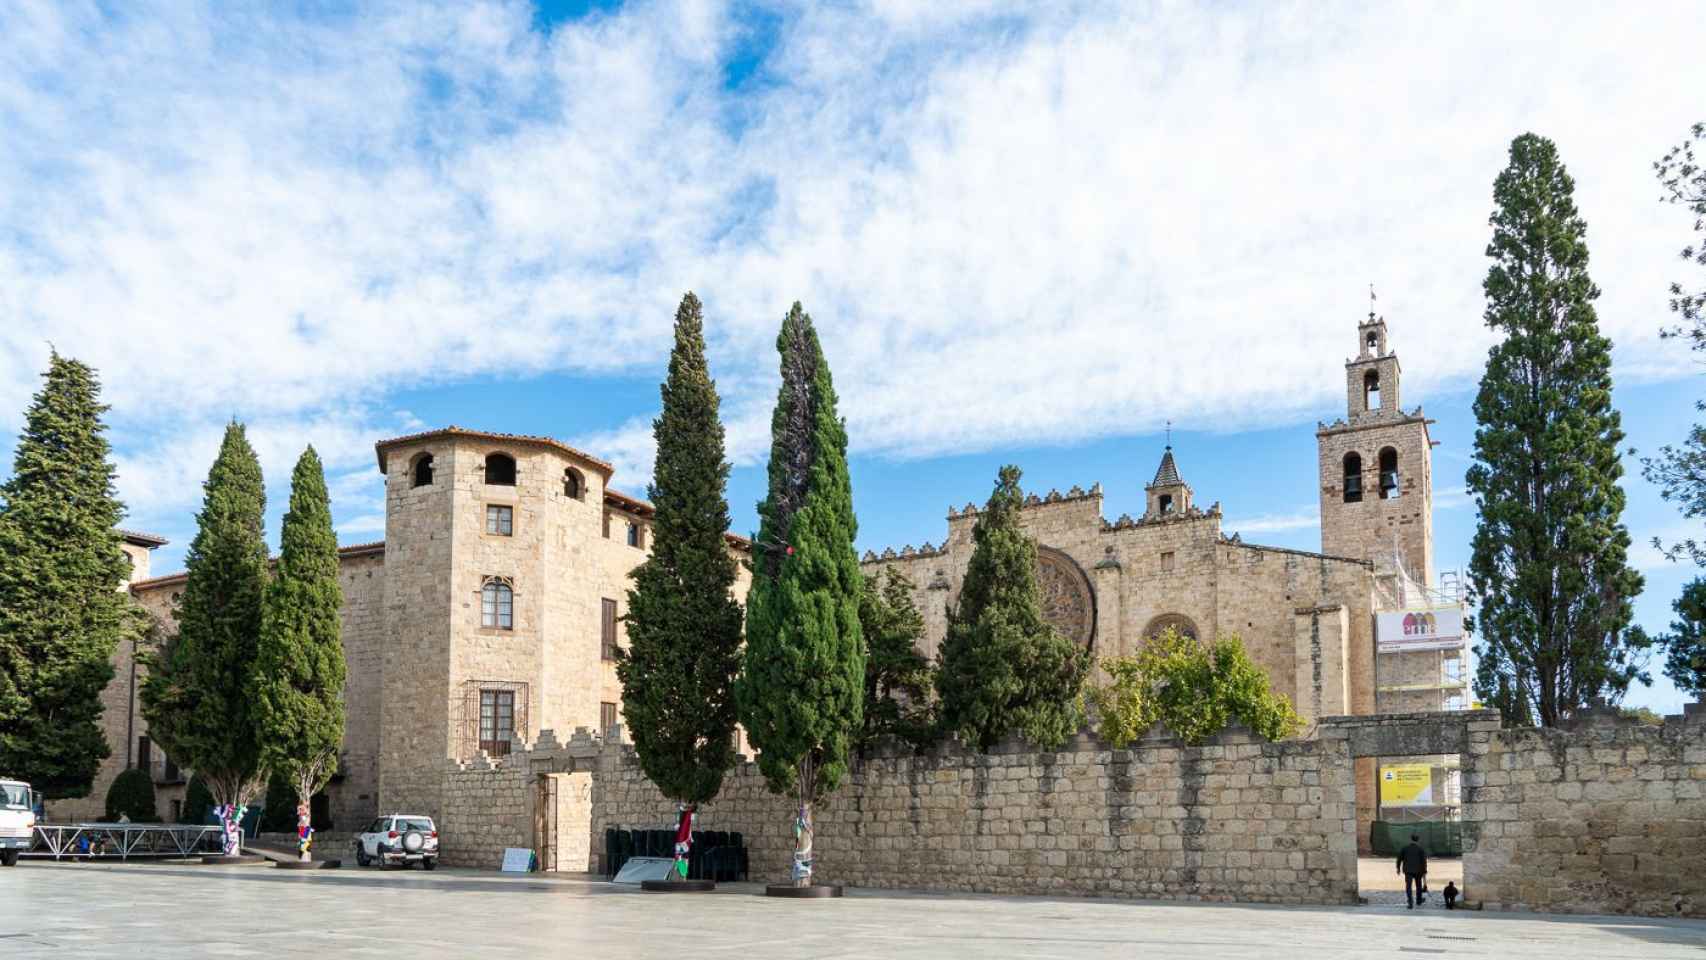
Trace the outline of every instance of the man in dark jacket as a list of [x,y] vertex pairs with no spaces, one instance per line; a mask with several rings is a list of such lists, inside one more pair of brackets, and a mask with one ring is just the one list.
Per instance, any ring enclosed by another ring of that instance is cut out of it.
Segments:
[[1412,834],[1410,843],[1399,852],[1396,864],[1397,870],[1404,875],[1407,906],[1411,909],[1425,898],[1425,887],[1424,880],[1427,870],[1427,857],[1419,842],[1419,834]]

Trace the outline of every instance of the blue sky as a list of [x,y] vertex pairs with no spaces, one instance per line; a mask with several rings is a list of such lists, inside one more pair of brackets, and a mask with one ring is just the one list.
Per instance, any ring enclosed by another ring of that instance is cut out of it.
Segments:
[[[752,527],[775,382],[774,329],[795,298],[818,319],[849,423],[862,549],[941,540],[946,506],[984,498],[999,463],[1018,462],[1035,489],[1103,483],[1109,517],[1137,509],[1170,421],[1182,472],[1247,540],[1315,549],[1314,423],[1341,412],[1343,366],[1372,281],[1404,365],[1404,399],[1435,416],[1438,565],[1462,567],[1475,513],[1459,492],[1473,434],[1470,400],[1490,339],[1480,319],[1491,186],[1511,137],[1530,129],[1554,138],[1576,179],[1631,446],[1647,451],[1683,435],[1702,386],[1689,356],[1656,338],[1690,221],[1658,203],[1650,166],[1699,116],[1702,68],[1680,17],[1556,3],[1490,5],[1003,3],[527,2],[95,5],[23,0],[0,12],[0,129],[0,425],[8,448],[51,343],[102,370],[131,524],[172,537],[157,567],[177,566],[222,422],[235,415],[251,425],[278,514],[291,461],[311,441],[326,459],[345,543],[383,535],[374,440],[445,423],[561,437],[615,461],[617,486],[643,493],[672,309],[686,288],[705,299],[712,362],[726,401],[737,529]],[[1689,572],[1658,560],[1645,541],[1691,532],[1630,465],[1628,522],[1647,583],[1639,619],[1659,629]],[[1681,699],[1663,685],[1631,699],[1674,711]]]

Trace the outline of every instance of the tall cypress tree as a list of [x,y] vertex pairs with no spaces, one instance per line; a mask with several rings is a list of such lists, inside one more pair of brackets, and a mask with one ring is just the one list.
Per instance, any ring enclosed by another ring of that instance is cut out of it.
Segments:
[[266,587],[263,598],[260,636],[252,682],[254,716],[262,761],[273,777],[289,784],[295,792],[300,859],[310,860],[311,821],[310,800],[334,775],[344,730],[345,714],[342,696],[347,670],[341,634],[338,548],[321,461],[310,445],[294,467],[289,509],[282,523],[280,556],[275,576]]
[[1495,180],[1485,321],[1505,338],[1491,350],[1474,406],[1479,424],[1467,486],[1478,502],[1479,524],[1473,540],[1470,579],[1480,637],[1476,692],[1513,724],[1555,725],[1598,698],[1618,699],[1641,673],[1634,641],[1625,633],[1642,579],[1625,561],[1630,538],[1621,521],[1624,500],[1618,444],[1624,437],[1612,399],[1610,343],[1599,331],[1593,301],[1600,293],[1589,277],[1585,225],[1573,201],[1573,183],[1550,140],[1526,133],[1512,141],[1509,166]]
[[[734,760],[735,703],[732,684],[739,667],[743,613],[731,594],[738,571],[725,537],[730,523],[725,489],[730,467],[724,455],[724,430],[719,418],[719,399],[706,360],[700,300],[689,291],[679,305],[667,380],[661,386],[662,412],[654,422],[656,445],[654,478],[648,492],[655,508],[650,556],[634,573],[634,587],[628,592],[627,649],[620,653],[616,668],[623,687],[623,711],[643,770],[666,796],[685,805],[685,815],[716,796]],[[677,868],[685,876],[687,850],[679,850]]]
[[846,430],[838,415],[831,376],[809,316],[795,302],[778,336],[782,381],[774,414],[768,497],[759,505],[760,531],[754,546],[753,582],[748,595],[744,672],[736,687],[740,713],[771,791],[794,794],[798,801],[793,878],[796,886],[809,886],[813,865],[813,805],[820,795],[834,789],[846,772],[848,753],[861,727],[864,657],[858,610],[862,583],[853,544],[856,529],[846,457]]
[[227,852],[235,852],[232,825],[264,788],[266,780],[252,700],[268,560],[263,534],[265,495],[260,465],[241,424],[234,422],[227,426],[219,453],[204,484],[204,502],[185,561],[187,578],[177,609],[178,634],[148,658],[148,672],[141,689],[143,708],[153,738],[200,775],[227,824]]
[[1038,746],[1055,747],[1076,731],[1080,723],[1079,694],[1090,667],[1090,654],[1054,629],[1043,616],[1035,570],[1037,545],[1019,526],[1023,499],[1018,466],[1001,467],[995,489],[973,528],[974,546],[955,611],[950,615],[938,677],[943,725],[987,751],[1011,731],[1019,731]]
[[139,637],[145,620],[120,587],[129,576],[129,563],[115,529],[125,513],[113,490],[115,473],[101,417],[107,408],[99,402],[99,383],[90,366],[52,353],[42,390],[35,395],[16,449],[13,474],[0,489],[0,741],[0,772],[27,780],[47,799],[87,796],[100,762],[110,754],[99,721],[102,711],[101,692],[112,676],[111,658],[119,643]]

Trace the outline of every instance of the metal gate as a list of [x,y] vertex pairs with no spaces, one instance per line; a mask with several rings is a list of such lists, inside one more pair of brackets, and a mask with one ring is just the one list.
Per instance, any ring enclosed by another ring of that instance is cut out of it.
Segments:
[[541,774],[537,781],[535,801],[534,830],[534,846],[541,871],[558,871],[557,814],[560,777],[549,774]]

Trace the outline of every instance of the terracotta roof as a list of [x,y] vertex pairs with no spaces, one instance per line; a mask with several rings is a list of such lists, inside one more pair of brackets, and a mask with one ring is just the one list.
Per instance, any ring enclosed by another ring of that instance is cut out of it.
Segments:
[[155,534],[128,530],[121,528],[114,528],[116,532],[126,541],[133,544],[147,547],[151,549],[166,545],[170,542],[167,538]]
[[[183,571],[133,582],[129,586],[131,590],[150,589],[184,582],[187,578],[187,573]],[[365,556],[384,553],[385,541],[372,542],[340,546],[338,552],[341,558]],[[277,558],[273,557],[271,562],[276,562]]]
[[1170,445],[1166,449],[1154,479],[1149,486],[1155,487],[1181,485],[1183,483],[1177,469]]
[[457,437],[534,445],[554,449],[590,463],[599,469],[607,476],[614,472],[613,464],[549,437],[469,430],[452,425],[446,428],[402,436],[380,441],[375,444],[378,466],[382,472],[386,471],[386,455],[388,448],[404,443],[441,437]]

